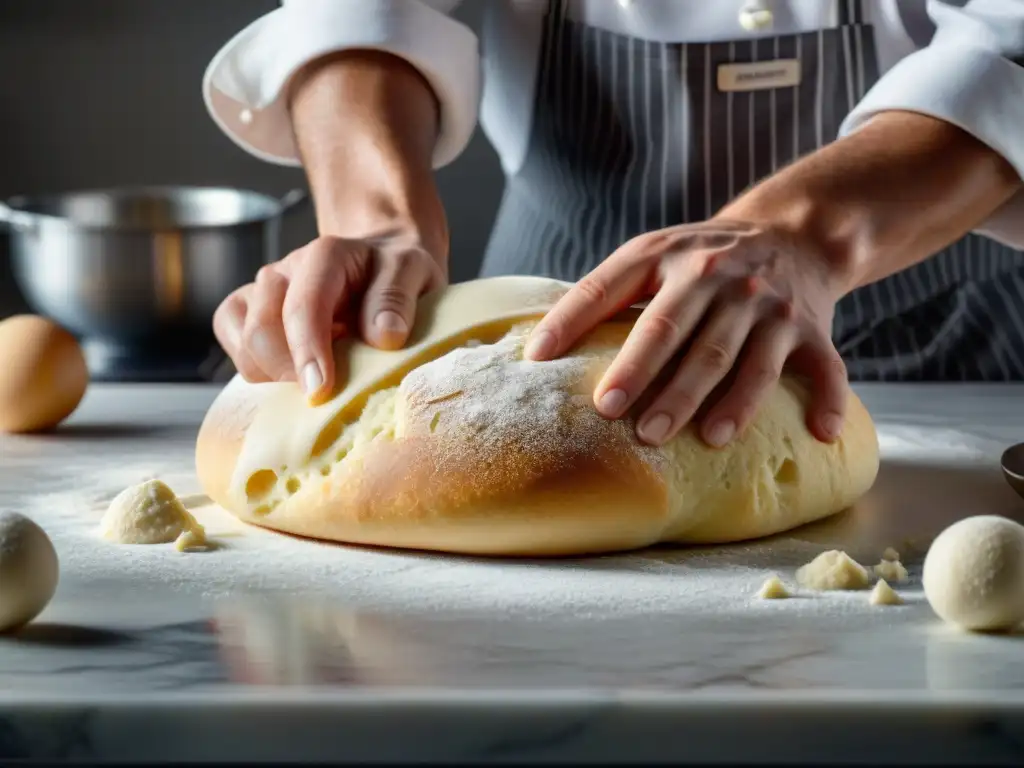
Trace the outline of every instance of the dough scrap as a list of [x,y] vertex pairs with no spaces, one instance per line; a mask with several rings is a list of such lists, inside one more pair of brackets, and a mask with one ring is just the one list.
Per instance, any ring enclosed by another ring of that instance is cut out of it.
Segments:
[[180,542],[179,549],[202,547],[206,544],[205,529],[184,506],[170,487],[160,480],[152,479],[125,489],[112,500],[100,523],[100,534],[103,539],[120,544],[143,544],[147,545]]
[[891,587],[884,578],[878,580],[871,592],[869,598],[870,605],[883,606],[903,605],[903,600]]
[[58,557],[51,541],[43,529],[31,519],[13,512],[0,512],[0,632],[7,632],[18,628],[30,622],[45,609],[55,592],[59,578],[59,568]]
[[304,537],[356,544],[498,556],[567,556],[637,549],[658,543],[717,544],[769,536],[847,509],[872,486],[878,469],[878,443],[872,419],[852,391],[842,438],[829,445],[816,440],[805,425],[808,392],[802,380],[787,376],[773,388],[751,426],[724,450],[710,449],[690,426],[661,449],[640,444],[632,417],[613,421],[599,417],[593,404],[593,390],[625,342],[640,312],[631,309],[602,324],[562,358],[543,362],[524,360],[523,347],[538,319],[568,290],[568,284],[537,278],[496,278],[459,284],[423,298],[409,347],[396,353],[377,350],[352,339],[339,340],[334,351],[343,388],[326,403],[310,407],[295,383],[250,385],[237,376],[210,407],[196,443],[196,465],[204,493],[245,522]]
[[942,531],[932,544],[924,561],[922,581],[926,598],[937,615],[948,623],[973,631],[1002,631],[1012,629],[1024,621],[1024,526],[1003,516],[981,515],[960,520]]
[[869,584],[868,571],[842,550],[831,550],[820,554],[809,563],[799,568],[796,573],[796,581],[803,587],[818,591],[840,591],[865,589]]
[[771,575],[763,584],[757,594],[758,598],[766,600],[785,599],[792,597],[785,585],[777,575]]
[[884,559],[872,567],[873,572],[876,577],[895,583],[904,583],[909,577],[908,571],[898,559]]
[[881,560],[886,561],[900,561],[900,555],[898,551],[892,547],[887,547],[884,551],[881,557]]

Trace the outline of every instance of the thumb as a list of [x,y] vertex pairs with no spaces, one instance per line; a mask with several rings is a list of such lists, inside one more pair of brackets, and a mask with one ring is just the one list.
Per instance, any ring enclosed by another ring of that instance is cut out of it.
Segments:
[[336,387],[336,364],[333,351],[333,341],[339,335],[337,316],[358,287],[348,285],[348,271],[335,253],[316,249],[295,264],[292,270],[290,285],[282,310],[284,330],[294,366],[297,381],[313,404],[319,404],[330,397]]
[[394,350],[403,347],[407,342],[414,323],[418,297],[432,281],[435,264],[424,252],[410,251],[380,259],[377,272],[372,279],[364,297],[361,322],[363,338],[370,344],[381,349]]

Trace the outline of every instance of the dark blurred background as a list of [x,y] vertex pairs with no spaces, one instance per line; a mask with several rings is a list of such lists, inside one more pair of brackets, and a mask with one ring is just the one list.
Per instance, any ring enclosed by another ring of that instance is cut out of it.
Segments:
[[[250,157],[219,132],[205,112],[200,87],[206,65],[220,47],[241,28],[279,4],[267,0],[3,0],[0,9],[0,197],[127,184],[204,184],[242,187],[279,195],[305,181],[300,171],[272,166]],[[493,150],[479,131],[462,157],[439,174],[440,187],[448,209],[452,236],[452,280],[464,280],[476,273],[502,191],[501,172]],[[0,232],[0,318],[26,309],[10,273],[7,234]],[[283,253],[308,241],[314,233],[312,216],[304,212],[288,220],[283,233]],[[465,1],[456,16],[477,28],[481,3]]]

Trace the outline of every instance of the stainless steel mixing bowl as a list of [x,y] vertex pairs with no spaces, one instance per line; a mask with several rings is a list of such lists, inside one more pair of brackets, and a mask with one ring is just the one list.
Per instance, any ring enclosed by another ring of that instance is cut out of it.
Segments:
[[12,268],[16,280],[33,309],[54,319],[76,335],[132,345],[163,336],[193,333],[209,335],[214,309],[233,289],[252,280],[259,267],[278,258],[281,214],[308,198],[305,190],[296,190],[279,199],[251,191],[223,188],[171,187],[135,187],[74,192],[45,196],[12,198],[0,206],[0,217],[11,229]]

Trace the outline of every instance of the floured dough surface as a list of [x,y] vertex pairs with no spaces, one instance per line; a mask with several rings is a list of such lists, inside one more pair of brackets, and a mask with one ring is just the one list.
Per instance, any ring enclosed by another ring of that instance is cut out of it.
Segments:
[[869,584],[869,575],[866,569],[841,550],[830,550],[819,555],[813,560],[796,571],[796,579],[800,586],[817,591],[864,590]]
[[103,539],[120,544],[161,544],[175,542],[178,549],[182,550],[204,546],[206,542],[204,529],[182,503],[171,488],[159,480],[153,479],[126,488],[112,500],[100,523],[100,534]]
[[[426,303],[425,323],[436,325],[434,333],[418,332],[410,349],[390,353],[355,345],[335,351],[354,378],[330,403],[314,408],[295,400],[295,385],[250,385],[236,378],[207,413],[197,444],[197,471],[209,496],[247,522],[303,536],[351,543],[493,555],[559,556],[635,549],[659,542],[720,543],[767,536],[834,513],[854,503],[873,483],[878,467],[878,441],[869,415],[851,392],[845,434],[834,444],[817,442],[805,427],[806,388],[788,377],[775,387],[751,428],[724,450],[710,449],[690,427],[660,449],[639,443],[632,417],[613,421],[600,418],[593,404],[593,390],[631,331],[636,312],[606,321],[563,358],[540,363],[524,359],[523,348],[540,315],[564,292],[566,285],[532,278],[498,279],[459,285]],[[502,286],[526,309],[515,311]]]

